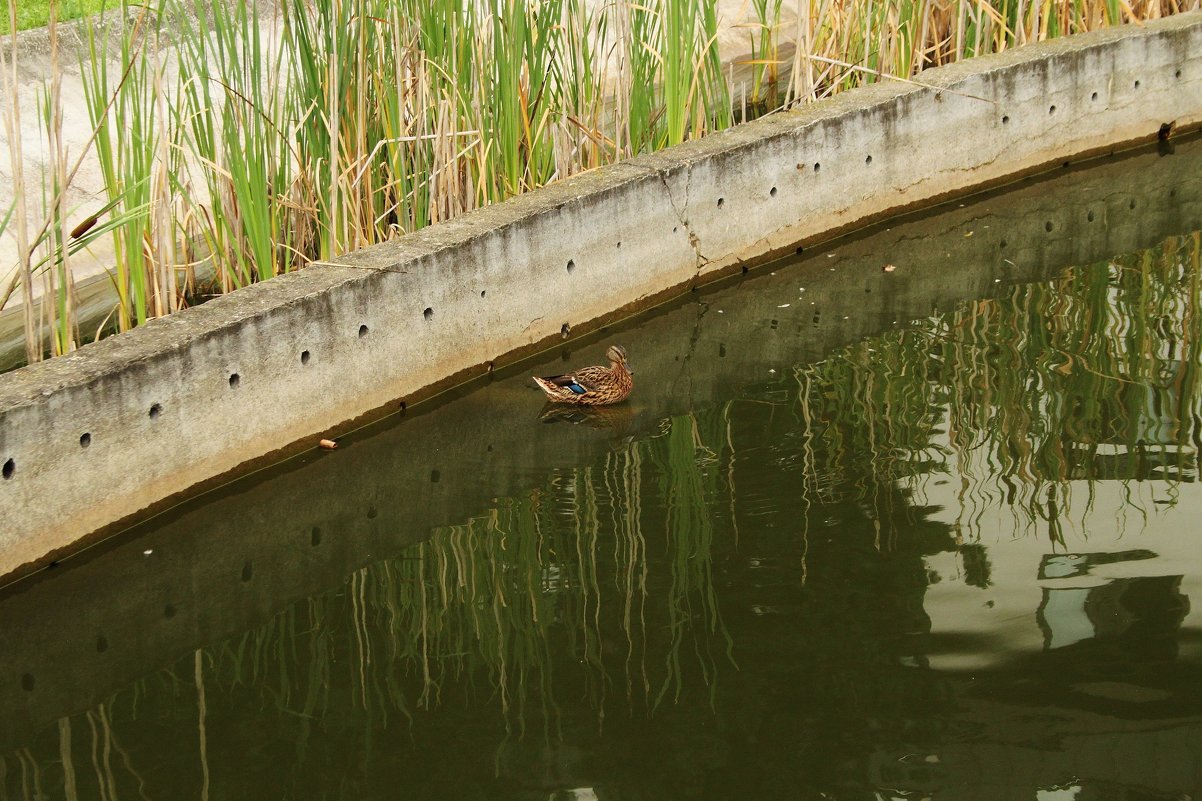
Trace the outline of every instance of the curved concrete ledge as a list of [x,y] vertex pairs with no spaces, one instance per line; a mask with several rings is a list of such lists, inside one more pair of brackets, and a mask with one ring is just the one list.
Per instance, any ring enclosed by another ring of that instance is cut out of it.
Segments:
[[922,73],[923,86],[890,82],[847,93],[819,106],[766,118],[693,143],[584,175],[319,267],[260,284],[57,359],[0,376],[0,575],[31,569],[86,542],[90,533],[267,453],[529,353],[569,333],[584,331],[681,289],[903,208],[994,183],[1075,156],[1154,136],[1164,122],[1190,127],[1202,121],[1202,14],[1190,13],[1147,24],[1069,38]]

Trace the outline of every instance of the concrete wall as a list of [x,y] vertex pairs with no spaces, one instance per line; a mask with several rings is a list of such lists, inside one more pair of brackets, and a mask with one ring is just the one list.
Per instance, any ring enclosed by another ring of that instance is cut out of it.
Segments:
[[923,87],[892,82],[852,92],[811,108],[779,115],[686,145],[584,175],[340,260],[340,266],[313,268],[249,288],[56,359],[0,376],[0,575],[18,573],[78,547],[99,529],[285,445],[306,441],[358,415],[419,398],[432,387],[506,362],[686,287],[892,211],[1154,134],[1166,121],[1189,127],[1202,121],[1202,14],[1186,14],[1145,25],[1076,37],[922,73]]

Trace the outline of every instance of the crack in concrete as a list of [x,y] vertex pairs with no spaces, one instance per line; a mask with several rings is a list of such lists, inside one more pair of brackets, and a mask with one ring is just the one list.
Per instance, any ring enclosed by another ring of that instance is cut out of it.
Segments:
[[524,335],[528,333],[534,326],[545,318],[545,316],[540,316],[535,318],[523,329],[522,334]]
[[[666,174],[662,171],[658,173],[668,196],[669,202],[673,209],[674,213],[685,230],[688,236],[689,243],[695,254],[695,268],[699,271],[711,260],[702,253],[700,238],[691,226],[683,211],[677,205],[671,189],[667,181]],[[691,183],[691,170],[686,167],[686,179],[684,209],[688,208]]]

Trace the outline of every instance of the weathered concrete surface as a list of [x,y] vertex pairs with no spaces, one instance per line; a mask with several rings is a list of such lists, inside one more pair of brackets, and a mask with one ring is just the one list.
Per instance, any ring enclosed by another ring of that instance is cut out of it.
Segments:
[[[669,415],[703,408],[794,364],[816,359],[889,326],[966,299],[1008,295],[1016,282],[1043,279],[1067,265],[1095,263],[1202,227],[1202,140],[1195,139],[1170,156],[1140,155],[1086,171],[1064,171],[1007,195],[987,197],[807,254],[798,263],[699,294],[569,355],[570,363],[593,360],[613,338],[628,345],[637,361],[639,388],[630,405],[613,408],[612,429],[558,424],[555,437],[537,436],[542,401],[524,369],[420,414],[410,414],[345,440],[337,452],[315,452],[239,482],[216,497],[176,509],[130,537],[45,572],[0,599],[0,751],[17,746],[60,717],[94,706],[108,694],[196,649],[253,629],[296,600],[341,587],[349,574],[426,537],[434,527],[464,523],[508,498],[542,485],[556,471],[594,464],[622,437],[652,434]],[[531,369],[551,373],[560,362],[553,360]],[[898,267],[894,273],[881,272],[885,259]]]
[[0,376],[0,510],[0,575],[28,569],[79,546],[90,532],[289,443],[311,438],[355,416],[414,398],[445,379],[486,369],[657,298],[890,211],[976,187],[1080,154],[1151,136],[1167,121],[1190,127],[1202,121],[1202,14],[1185,14],[1137,28],[1109,30],[926,72],[928,86],[879,85],[840,96],[826,104],[769,118],[690,144],[581,176],[345,258],[338,267],[315,268],[260,284],[56,359]]

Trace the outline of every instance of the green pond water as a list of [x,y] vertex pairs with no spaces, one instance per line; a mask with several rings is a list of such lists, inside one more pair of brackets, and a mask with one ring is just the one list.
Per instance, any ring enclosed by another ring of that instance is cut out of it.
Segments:
[[[343,438],[338,451],[309,453],[178,508],[0,595],[0,799],[599,799],[1185,799],[1202,797],[1202,585],[1197,457],[1202,426],[1202,145],[1189,140],[1041,179],[883,225],[744,276]],[[609,341],[625,344],[637,373],[632,402],[591,414],[546,408],[528,376],[599,362]]]

